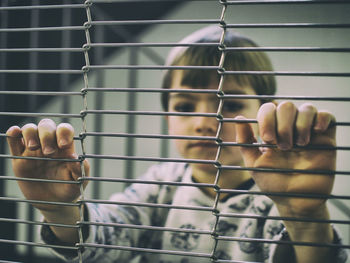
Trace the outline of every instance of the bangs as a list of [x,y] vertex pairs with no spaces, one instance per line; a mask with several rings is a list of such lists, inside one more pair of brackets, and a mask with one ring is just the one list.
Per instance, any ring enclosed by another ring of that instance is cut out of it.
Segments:
[[[220,62],[221,52],[215,47],[207,47],[209,48],[196,49],[192,50],[190,48],[177,60],[172,64],[175,66],[211,66],[218,67]],[[207,69],[202,69],[183,70],[181,72],[181,85],[188,86],[198,89],[207,87],[214,82],[219,83],[221,76],[217,70]],[[258,70],[251,66],[255,64],[247,58],[252,57],[248,53],[254,53],[252,52],[245,52],[244,54],[241,52],[227,52],[224,64],[225,71],[243,71]],[[241,86],[252,85],[251,80],[247,75],[225,75],[225,81],[233,81]]]

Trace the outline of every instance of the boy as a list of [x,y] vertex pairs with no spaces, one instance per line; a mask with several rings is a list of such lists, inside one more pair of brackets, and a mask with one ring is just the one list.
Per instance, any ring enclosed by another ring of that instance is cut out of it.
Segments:
[[[101,205],[84,203],[85,221],[103,223],[115,223],[111,226],[89,224],[83,227],[84,244],[108,245],[100,247],[86,245],[82,250],[83,262],[129,262],[138,255],[140,262],[235,262],[239,261],[270,262],[346,262],[345,250],[324,247],[282,244],[286,241],[339,244],[340,240],[330,224],[286,220],[282,221],[265,218],[272,216],[329,220],[329,215],[324,199],[310,198],[270,196],[255,194],[236,194],[232,191],[219,191],[225,189],[286,193],[331,194],[334,175],[319,175],[303,173],[251,172],[234,168],[242,166],[257,168],[335,170],[336,151],[326,150],[309,150],[292,146],[320,145],[335,146],[335,127],[330,124],[335,120],[330,113],[318,110],[310,104],[304,104],[298,108],[291,102],[274,103],[247,99],[225,99],[222,105],[216,93],[190,93],[178,92],[162,93],[162,103],[165,111],[183,113],[215,113],[219,112],[225,118],[240,120],[256,118],[259,124],[255,126],[245,122],[219,124],[215,117],[170,115],[167,119],[170,135],[197,136],[186,140],[175,139],[176,148],[184,159],[215,160],[216,164],[206,162],[166,163],[153,166],[141,179],[149,184],[133,184],[122,193],[115,194],[110,199],[118,204]],[[72,126],[65,123],[57,125],[51,120],[45,119],[37,124],[26,124],[21,128],[13,126],[7,132],[10,149],[13,155],[64,158],[77,158],[74,148]],[[13,168],[16,176],[21,177],[67,180],[77,180],[82,174],[79,162],[54,162],[13,159]],[[163,88],[180,90],[197,89],[217,90],[220,78],[216,71],[186,70],[166,71],[163,81]],[[239,75],[226,77],[221,89],[225,94],[252,95],[270,95],[275,93],[275,81],[272,75]],[[19,181],[20,187],[27,199],[66,202],[77,202],[80,192],[79,186],[72,184],[50,184]],[[174,49],[169,56],[168,65],[218,66],[221,53],[217,47],[194,46]],[[268,71],[272,69],[269,59],[262,52],[233,52],[227,54],[224,65],[225,70],[239,70]],[[80,219],[79,208],[75,206],[61,206],[34,204],[42,213],[46,222],[75,225]],[[43,240],[49,244],[73,245],[80,241],[77,228],[43,226],[41,233]],[[222,28],[208,27],[196,32],[183,41],[194,43],[219,42]],[[278,145],[274,148],[268,148],[220,146],[204,137],[218,137],[222,142],[255,143],[258,134],[264,143]],[[225,38],[225,46],[256,46],[251,40],[227,30]],[[66,261],[78,261],[78,253],[64,250],[55,250]],[[89,163],[84,159],[85,174],[89,176]],[[143,203],[135,206],[123,205],[123,202]],[[174,208],[155,206],[151,204],[170,205]],[[261,239],[266,242],[255,243],[253,239]],[[283,241],[278,244],[271,244],[271,240]],[[178,184],[166,184],[170,181]],[[190,206],[194,209],[182,209]],[[167,253],[158,253],[161,249]],[[131,223],[135,228],[128,228]]]

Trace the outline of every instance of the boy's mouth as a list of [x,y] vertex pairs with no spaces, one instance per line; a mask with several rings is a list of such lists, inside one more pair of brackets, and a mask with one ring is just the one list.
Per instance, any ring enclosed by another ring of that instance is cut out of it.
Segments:
[[189,146],[187,147],[192,148],[198,147],[205,148],[212,148],[216,147],[217,149],[218,145],[216,143],[210,142],[198,142],[194,143],[189,144]]

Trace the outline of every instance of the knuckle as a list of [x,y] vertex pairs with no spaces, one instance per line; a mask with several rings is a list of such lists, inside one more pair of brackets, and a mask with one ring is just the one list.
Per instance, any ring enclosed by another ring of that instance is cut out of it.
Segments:
[[291,138],[292,136],[292,131],[286,127],[278,127],[277,132],[278,130],[278,137],[281,138],[285,139],[287,138]]

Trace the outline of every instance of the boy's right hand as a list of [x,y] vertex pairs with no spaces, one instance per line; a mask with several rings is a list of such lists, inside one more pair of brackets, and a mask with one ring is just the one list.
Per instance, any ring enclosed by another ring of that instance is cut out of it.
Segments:
[[[7,139],[11,153],[13,156],[32,157],[59,158],[64,159],[76,159],[76,162],[71,162],[44,160],[12,159],[12,163],[14,172],[17,177],[56,180],[75,181],[82,176],[81,165],[77,158],[73,141],[74,133],[74,129],[70,124],[62,123],[57,126],[51,119],[43,119],[36,125],[31,123],[25,125],[21,128],[14,126],[10,127],[7,132]],[[51,183],[49,182],[38,182],[18,181],[20,187],[25,197],[29,200],[34,200],[60,202],[74,202],[80,197],[80,184]],[[43,211],[52,212],[60,211],[60,206],[45,204],[32,204],[37,208]],[[89,175],[89,163],[84,159],[84,164],[85,176]]]

